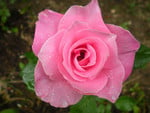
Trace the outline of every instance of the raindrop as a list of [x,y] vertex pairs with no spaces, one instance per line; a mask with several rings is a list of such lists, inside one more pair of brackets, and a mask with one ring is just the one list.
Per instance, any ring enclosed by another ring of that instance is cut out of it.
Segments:
[[63,101],[62,106],[65,107],[68,105],[67,101]]
[[116,98],[115,96],[112,96],[112,97],[113,102]]

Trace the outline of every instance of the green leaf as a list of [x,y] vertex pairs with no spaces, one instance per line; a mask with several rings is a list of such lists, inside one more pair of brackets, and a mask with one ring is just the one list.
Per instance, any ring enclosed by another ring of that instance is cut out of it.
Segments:
[[104,102],[106,102],[106,100],[98,98],[99,97],[93,96],[84,96],[80,102],[75,105],[71,106],[70,108],[70,112],[68,113],[105,113],[105,109],[106,105],[105,107]]
[[1,23],[6,23],[6,22],[8,18],[8,16],[9,18],[11,14],[10,13],[9,9],[5,8],[4,8],[0,10],[0,13]]
[[123,28],[128,30],[131,22],[129,21],[123,23],[119,26],[123,27]]
[[133,113],[140,113],[140,108],[138,106],[134,106],[133,111]]
[[127,96],[121,96],[117,101],[115,104],[116,108],[122,111],[129,112],[127,111],[132,111],[133,110],[135,105],[136,105],[136,101],[132,98]]
[[70,113],[97,113],[97,108],[95,98],[94,100],[92,96],[84,96],[82,100],[80,102],[73,106],[71,106],[70,111]]
[[27,58],[29,62],[36,63],[37,61],[37,57],[32,53],[34,52],[26,52],[25,55]]
[[16,27],[12,27],[10,30],[12,31],[10,32],[17,33],[19,32],[19,29]]
[[21,73],[24,83],[27,85],[28,89],[34,91],[34,72],[35,64],[31,62],[29,62],[22,71]]
[[139,50],[136,54],[134,66],[134,68],[141,68],[145,66],[146,64],[150,62],[150,48],[146,47],[145,45],[141,45],[140,49]]
[[21,62],[19,63],[19,67],[22,71],[25,67],[25,64]]
[[34,91],[34,69],[37,62],[37,57],[32,53],[34,52],[28,52],[26,53],[25,54],[25,55],[28,60],[28,64],[25,65],[22,63],[19,64],[20,68],[22,71],[21,70],[21,75],[25,84],[26,84],[28,89]]
[[0,113],[19,113],[18,110],[14,109],[7,109],[0,111]]
[[14,4],[16,1],[17,0],[10,0],[10,4]]
[[105,110],[106,108],[106,112],[104,113],[111,113],[112,105],[113,104],[107,104]]
[[99,109],[98,113],[105,113],[105,106],[106,105],[102,104],[100,106],[99,104]]

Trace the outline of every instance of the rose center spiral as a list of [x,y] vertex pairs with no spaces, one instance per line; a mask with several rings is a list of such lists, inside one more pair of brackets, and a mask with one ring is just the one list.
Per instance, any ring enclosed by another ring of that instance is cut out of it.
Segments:
[[77,57],[77,60],[80,61],[85,58],[85,53],[86,51],[85,50],[81,50],[80,52],[80,56]]

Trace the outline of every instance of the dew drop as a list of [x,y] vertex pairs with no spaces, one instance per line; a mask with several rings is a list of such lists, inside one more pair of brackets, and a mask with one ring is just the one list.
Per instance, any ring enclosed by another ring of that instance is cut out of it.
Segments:
[[45,17],[47,17],[49,16],[45,13],[43,13],[44,18]]
[[112,96],[112,97],[113,102],[116,98],[115,96]]
[[63,107],[66,107],[68,105],[67,101],[64,101],[62,104]]

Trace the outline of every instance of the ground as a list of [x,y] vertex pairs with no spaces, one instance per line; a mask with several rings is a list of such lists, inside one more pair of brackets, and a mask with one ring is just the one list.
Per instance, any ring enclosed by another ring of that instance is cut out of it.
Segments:
[[[28,90],[25,84],[24,84],[20,75],[20,71],[19,64],[21,62],[27,63],[27,59],[23,57],[24,53],[31,51],[31,47],[34,35],[34,29],[37,18],[39,12],[45,9],[51,9],[61,13],[63,13],[72,5],[83,5],[87,4],[90,0],[85,0],[82,2],[78,0],[38,0],[34,1],[26,0],[21,1],[16,1],[13,5],[8,3],[8,7],[11,11],[11,15],[8,19],[6,26],[14,26],[18,28],[17,32],[6,31],[0,30],[0,64],[1,62],[0,69],[0,110],[7,108],[16,108],[22,111],[20,113],[68,113],[68,108],[64,109],[60,109],[52,107],[50,105],[40,101],[35,95],[34,92]],[[107,23],[113,24],[120,25],[126,28],[131,31],[134,36],[142,43],[150,47],[150,12],[150,1],[146,0],[145,1],[141,0],[99,0],[104,20]],[[146,113],[150,112],[150,108],[148,100],[150,100],[150,81],[150,62],[145,68],[139,69],[134,70],[131,77],[125,82],[125,87],[123,91],[126,92],[125,90],[129,87],[133,87],[135,83],[140,85],[139,86],[145,95],[144,99],[144,103],[145,107],[141,110],[146,110]],[[135,97],[136,99],[136,94]]]

